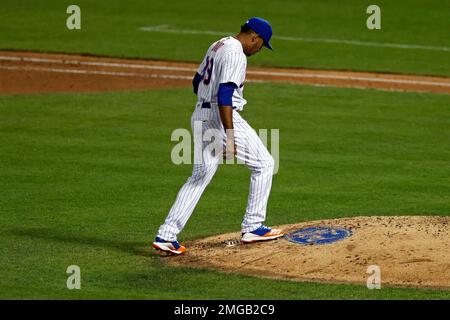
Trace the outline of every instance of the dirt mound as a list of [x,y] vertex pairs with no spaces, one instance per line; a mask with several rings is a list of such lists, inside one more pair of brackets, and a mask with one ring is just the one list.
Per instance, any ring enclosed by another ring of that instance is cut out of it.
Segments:
[[[12,51],[0,51],[0,94],[11,94],[51,92],[96,92],[126,90],[139,90],[151,88],[167,88],[186,87],[190,86],[193,76],[197,70],[199,64],[193,63],[126,59],[60,54],[39,53]],[[247,82],[277,82],[326,86],[370,88],[389,90],[443,93],[450,94],[450,78],[438,77],[359,72],[314,70],[292,68],[251,68],[247,69]]]
[[319,226],[341,227],[351,231],[351,236],[336,242],[325,244],[304,245],[291,242],[284,238],[263,243],[230,245],[230,240],[239,238],[239,233],[230,233],[198,240],[186,244],[188,250],[185,255],[165,260],[173,265],[215,269],[227,272],[281,279],[342,283],[350,283],[366,285],[369,275],[366,270],[372,265],[380,266],[381,275],[381,285],[442,288],[450,288],[450,217],[413,216],[386,217],[362,217],[314,221],[290,225],[278,226],[289,232],[308,227]]

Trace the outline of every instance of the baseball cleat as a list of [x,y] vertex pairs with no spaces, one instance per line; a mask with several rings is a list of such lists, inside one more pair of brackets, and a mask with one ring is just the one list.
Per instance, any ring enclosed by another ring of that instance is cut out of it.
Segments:
[[178,241],[174,241],[170,242],[162,239],[156,236],[155,240],[152,245],[153,248],[159,250],[164,253],[171,253],[177,255],[184,253],[186,250],[186,248],[178,243]]
[[262,226],[255,230],[251,232],[242,233],[241,242],[246,243],[250,243],[260,241],[264,241],[276,239],[283,236],[284,234],[283,230],[277,229],[272,229],[266,226],[262,225]]

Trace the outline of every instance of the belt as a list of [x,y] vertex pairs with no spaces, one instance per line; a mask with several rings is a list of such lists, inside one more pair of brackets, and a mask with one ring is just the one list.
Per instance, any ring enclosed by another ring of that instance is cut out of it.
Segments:
[[[201,108],[211,109],[211,103],[209,102],[204,102],[201,104]],[[234,107],[233,105],[233,109],[236,109],[235,105]]]

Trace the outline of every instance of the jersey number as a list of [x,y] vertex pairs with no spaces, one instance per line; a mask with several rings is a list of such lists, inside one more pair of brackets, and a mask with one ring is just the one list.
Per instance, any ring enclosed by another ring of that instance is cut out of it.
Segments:
[[213,69],[214,58],[211,58],[210,60],[209,55],[206,59],[206,63],[204,68],[202,72],[203,84],[208,86],[211,80],[212,69]]

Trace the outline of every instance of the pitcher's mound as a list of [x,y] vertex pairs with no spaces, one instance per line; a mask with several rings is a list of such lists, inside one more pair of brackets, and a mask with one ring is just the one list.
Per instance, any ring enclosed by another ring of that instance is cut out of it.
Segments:
[[363,217],[314,221],[290,225],[276,226],[285,230],[290,236],[276,240],[251,244],[239,244],[239,233],[231,233],[202,239],[186,244],[188,252],[184,255],[167,260],[172,264],[186,266],[215,269],[223,271],[264,277],[302,281],[321,281],[325,282],[366,284],[369,277],[368,267],[374,265],[379,267],[381,272],[381,285],[444,288],[450,289],[450,217],[416,216],[402,216],[398,217]]

